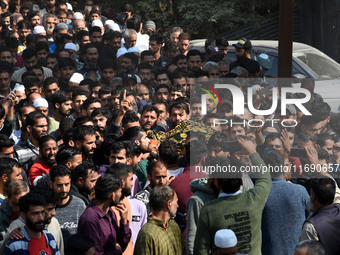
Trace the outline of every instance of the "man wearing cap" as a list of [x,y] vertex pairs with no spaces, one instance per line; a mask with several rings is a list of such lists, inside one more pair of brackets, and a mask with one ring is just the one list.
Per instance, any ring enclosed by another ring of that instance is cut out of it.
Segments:
[[213,250],[215,255],[243,255],[239,253],[237,253],[237,238],[235,234],[232,230],[228,229],[220,229],[215,233]]
[[250,51],[251,53],[252,46],[251,41],[245,38],[242,38],[235,44],[232,45],[235,47],[237,60],[231,63],[230,66],[229,71],[238,66],[240,66],[246,69],[247,69],[248,63],[251,58]]
[[75,55],[77,50],[76,45],[73,43],[66,43],[64,49],[65,49],[70,53],[70,57],[73,59],[75,59]]
[[49,116],[48,116],[49,110],[49,106],[47,100],[43,98],[38,98],[33,102],[33,107],[34,105],[35,109],[41,111],[44,115],[48,117],[48,118],[49,124],[47,133],[49,134],[59,128],[59,122],[58,122],[53,118]]
[[148,21],[146,21],[144,25],[144,32],[150,36],[154,34],[155,32],[156,34],[156,25],[154,21],[150,20]]
[[34,35],[42,35],[46,36],[46,32],[44,27],[39,25],[38,25],[34,27],[33,32]]
[[62,41],[60,41],[60,38],[62,34],[67,34],[68,32],[69,27],[67,24],[63,23],[58,23],[55,27],[54,31],[53,32],[53,37],[54,43],[52,43],[49,47],[50,53],[54,53],[57,49],[57,48],[62,49],[62,48],[64,45]]

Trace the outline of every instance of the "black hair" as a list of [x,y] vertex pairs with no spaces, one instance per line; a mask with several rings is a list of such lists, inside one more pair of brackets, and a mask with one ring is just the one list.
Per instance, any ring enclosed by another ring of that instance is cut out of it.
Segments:
[[87,179],[89,171],[90,169],[90,172],[97,172],[98,174],[98,169],[95,164],[91,161],[84,161],[76,167],[75,168],[71,173],[71,178],[72,182],[76,183],[77,180],[81,177],[84,181]]
[[156,41],[157,44],[161,44],[162,46],[164,39],[163,41],[163,36],[160,34],[156,33],[156,34],[151,35],[149,40],[150,42],[152,41]]
[[81,154],[80,150],[79,150],[74,147],[67,146],[60,148],[60,149],[57,153],[56,157],[56,161],[58,165],[65,165],[68,161],[72,159],[77,155],[81,155]]
[[76,40],[78,41],[82,40],[83,37],[91,35],[89,33],[89,31],[85,30],[80,30],[76,35]]
[[5,117],[6,113],[5,109],[1,103],[0,106],[0,119],[3,119]]
[[143,62],[144,57],[149,56],[153,56],[154,58],[154,53],[153,52],[149,50],[144,50],[146,51],[142,51],[141,54],[141,61]]
[[104,41],[107,40],[105,41],[110,41],[114,39],[115,38],[122,38],[122,34],[120,32],[111,30],[112,29],[109,29],[105,31],[102,37],[103,42]]
[[312,141],[313,144],[315,144],[315,136],[313,136],[307,133],[303,132],[301,132],[298,136],[298,140],[301,140],[303,142],[307,142]]
[[175,108],[177,109],[181,109],[185,110],[186,114],[189,114],[190,112],[190,110],[188,104],[183,102],[176,102],[175,100],[175,102],[171,104],[169,112],[171,113],[173,111],[171,110]]
[[98,92],[98,96],[100,99],[101,95],[111,94],[112,92],[112,88],[105,86],[103,86],[103,88],[102,86]]
[[177,163],[179,157],[177,143],[174,141],[170,140],[166,139],[168,140],[165,140],[160,144],[158,149],[159,153],[159,157],[166,165]]
[[229,45],[229,44],[228,40],[224,37],[218,37],[215,42],[217,47],[224,46],[224,47],[228,47]]
[[158,70],[155,74],[155,78],[157,81],[157,77],[160,75],[165,74],[167,75],[169,80],[173,79],[172,78],[171,72],[165,69],[160,69],[162,70]]
[[91,104],[99,102],[100,103],[101,103],[100,99],[93,97],[88,97],[84,102],[82,105],[82,109],[87,110],[87,109]]
[[37,52],[33,49],[27,48],[23,51],[22,55],[23,59],[29,59],[33,57],[36,57],[37,56]]
[[139,117],[138,116],[134,111],[130,110],[128,110],[125,114],[122,120],[122,127],[126,127],[128,123],[136,122],[139,121]]
[[152,67],[149,63],[145,62],[143,62],[139,64],[138,67],[138,71],[142,70],[140,69],[144,69],[151,70],[152,72]]
[[224,144],[225,143],[229,141],[229,140],[228,136],[224,133],[220,132],[215,132],[210,138],[208,142],[208,147],[222,147]]
[[84,124],[91,121],[92,122],[91,118],[89,116],[85,115],[86,116],[81,116],[75,119],[75,121],[73,123],[73,128],[76,128],[83,125]]
[[195,49],[191,50],[189,50],[187,54],[187,59],[188,59],[192,56],[200,56],[201,58],[201,52],[199,50]]
[[68,57],[64,58],[59,58],[58,63],[58,67],[59,69],[64,68],[69,66],[73,68],[77,67],[76,66],[75,62],[72,58]]
[[7,48],[10,49],[16,49],[19,45],[19,40],[13,36],[8,36],[7,38],[6,36],[5,43]]
[[101,176],[100,176],[97,181],[95,187],[95,189],[96,199],[100,200],[104,200],[108,199],[110,194],[113,192],[117,191],[120,188],[122,188],[122,183],[121,179],[113,176],[109,174],[105,174]]
[[70,95],[64,91],[60,90],[58,91],[56,91],[52,96],[51,100],[53,104],[53,105],[57,104],[57,103],[61,105],[63,103],[72,99],[68,96]]
[[152,111],[156,112],[157,118],[159,117],[159,111],[157,107],[153,105],[151,105],[145,104],[147,105],[143,105],[145,106],[143,107],[141,115],[143,115],[145,111],[146,112],[152,112]]
[[92,27],[89,29],[89,31],[90,37],[93,33],[97,32],[100,32],[101,35],[101,28],[96,26]]
[[194,141],[191,141],[185,145],[185,150],[186,152],[184,156],[188,164],[190,163],[190,165],[195,165],[199,163],[202,159],[202,158],[206,156],[207,152],[207,148],[205,143],[201,141],[197,140],[192,140]]
[[99,63],[99,68],[102,72],[105,69],[110,68],[116,71],[117,70],[117,66],[116,62],[111,59],[106,58],[102,60]]
[[138,126],[134,126],[136,127],[131,127],[126,130],[125,131],[122,137],[122,140],[129,140],[133,142],[136,140],[140,141],[140,140],[142,137],[143,136],[142,133],[146,133],[145,132],[142,127]]
[[45,142],[52,140],[55,140],[53,141],[57,142],[54,136],[50,135],[44,135],[46,136],[42,136],[39,140],[39,147],[40,151],[41,151],[43,147]]
[[41,83],[40,79],[36,76],[33,76],[29,75],[24,78],[22,77],[23,78],[22,82],[25,87],[25,89],[26,89],[30,88],[34,86],[38,86],[40,88],[42,84]]
[[92,248],[95,247],[95,244],[93,240],[92,239],[82,235],[78,234],[73,234],[75,235],[71,235],[67,240],[65,244],[65,255],[83,255]]
[[324,255],[326,254],[321,242],[314,240],[306,240],[302,241],[296,246],[295,251],[304,250],[305,250],[305,254],[312,255]]
[[[275,171],[270,171],[272,178],[276,178],[281,177],[279,176],[283,174],[284,158],[284,156],[278,151],[276,150],[274,150],[267,153],[262,157],[263,160],[270,169],[268,170],[273,169],[270,167],[274,167],[275,169]],[[276,169],[278,169],[281,171],[276,171]]]
[[72,96],[72,101],[74,101],[75,100],[77,96],[82,96],[80,95],[88,97],[89,96],[89,92],[85,90],[78,87],[73,91]]
[[44,206],[46,205],[46,201],[43,195],[35,192],[30,192],[20,198],[19,201],[19,205],[20,211],[26,214],[29,212],[30,208],[30,206]]
[[323,205],[327,205],[332,204],[334,199],[336,187],[335,186],[335,181],[332,179],[328,177],[324,176],[321,177],[323,178],[311,178],[310,183],[311,190],[312,190],[316,197],[319,203]]
[[132,166],[121,163],[115,163],[108,167],[105,173],[105,174],[114,176],[114,177],[118,178],[123,179],[128,176],[129,173],[133,173],[133,169]]
[[165,84],[162,84],[158,86],[155,88],[155,94],[158,94],[156,93],[160,90],[158,89],[165,88],[166,88],[170,94],[170,87],[169,86]]
[[123,56],[126,58],[130,59],[135,67],[139,66],[138,65],[139,58],[135,53],[131,52],[128,53],[125,53]]
[[5,174],[6,175],[8,176],[9,180],[11,179],[11,175],[13,172],[13,167],[17,167],[19,168],[21,167],[19,162],[16,160],[12,158],[6,157],[2,157],[4,158],[0,158],[0,166],[1,164],[0,171],[0,177]]
[[160,185],[162,186],[157,186],[151,191],[149,200],[150,206],[154,212],[156,212],[160,211],[167,205],[168,201],[172,201],[172,198],[173,200],[175,194],[175,190],[171,187],[166,185]]
[[[0,152],[5,148],[13,147],[15,144],[14,140],[3,134],[0,134]],[[1,118],[1,113],[0,116]]]
[[66,166],[61,164],[60,166],[59,164],[54,166],[53,166],[50,171],[50,173],[51,181],[54,182],[57,177],[63,177],[67,176],[71,177],[71,171]]
[[34,126],[36,123],[37,119],[44,118],[45,118],[48,123],[48,119],[47,116],[45,116],[42,112],[38,111],[34,111],[32,112],[27,115],[26,122],[25,121],[26,126]]
[[73,140],[74,142],[78,141],[82,141],[84,140],[86,135],[96,135],[96,134],[95,130],[93,126],[89,126],[81,125],[76,128],[73,133]]
[[111,119],[112,116],[111,111],[105,108],[96,108],[96,110],[95,108],[91,114],[91,119],[92,119],[96,116],[101,115],[105,117],[106,119],[107,117],[107,120]]

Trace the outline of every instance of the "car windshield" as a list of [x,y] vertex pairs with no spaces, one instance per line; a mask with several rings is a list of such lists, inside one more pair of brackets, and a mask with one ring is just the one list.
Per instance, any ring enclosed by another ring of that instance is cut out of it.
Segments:
[[298,63],[310,72],[316,76],[318,80],[330,79],[339,77],[340,73],[340,65],[332,59],[323,53],[317,50],[312,48],[300,50],[294,51],[292,56],[296,58]]

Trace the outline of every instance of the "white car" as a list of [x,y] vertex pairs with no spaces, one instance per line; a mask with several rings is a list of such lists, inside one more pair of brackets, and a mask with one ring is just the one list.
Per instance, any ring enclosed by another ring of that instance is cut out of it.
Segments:
[[[293,54],[292,77],[299,78],[309,77],[315,80],[315,93],[319,93],[330,106],[333,112],[340,112],[340,64],[335,61],[325,54],[309,45],[301,43],[293,42]],[[251,40],[252,46],[253,46],[251,54],[252,58],[259,61],[261,57],[267,58],[267,66],[268,70],[265,75],[269,77],[277,77],[278,67],[278,41],[255,40]],[[205,39],[199,39],[197,40],[192,40],[191,43],[190,49],[197,49],[204,53]],[[235,48],[231,45],[237,43],[237,41],[229,41],[229,45],[227,57],[230,58],[236,59]],[[293,84],[294,87],[301,84]]]

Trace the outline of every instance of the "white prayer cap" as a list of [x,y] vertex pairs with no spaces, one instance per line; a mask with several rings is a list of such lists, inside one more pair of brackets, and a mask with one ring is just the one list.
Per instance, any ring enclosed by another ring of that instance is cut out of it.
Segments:
[[48,107],[48,103],[46,99],[42,98],[37,98],[33,103],[33,105],[35,108],[40,107]]
[[228,248],[233,247],[237,245],[237,238],[235,234],[232,230],[228,229],[220,229],[222,230],[218,230],[215,234],[214,241],[215,246],[219,248]]
[[103,24],[101,20],[93,20],[92,23],[92,27],[96,27],[95,26],[99,27],[103,27]]
[[13,90],[14,92],[17,91],[24,93],[25,93],[25,89],[24,85],[22,85],[18,83],[16,83],[14,89]]
[[69,81],[70,82],[76,83],[79,84],[83,79],[84,81],[84,78],[82,74],[80,73],[74,73],[71,77]]
[[116,23],[112,24],[110,24],[109,26],[109,30],[110,29],[114,31],[120,31],[120,28],[118,24]]
[[139,48],[135,47],[130,47],[132,48],[129,48],[127,52],[131,53],[129,52],[135,52],[140,53],[140,52]]
[[83,20],[83,16],[82,13],[78,12],[75,12],[73,15],[73,19],[76,20]]
[[106,20],[105,22],[105,26],[107,25],[111,25],[116,23],[112,20]]
[[67,9],[73,11],[73,8],[71,4],[70,3],[66,3],[67,7]]
[[77,51],[76,45],[73,43],[66,43],[64,49],[70,49],[76,51]]
[[118,58],[128,52],[128,50],[124,47],[122,47],[118,49],[117,54],[117,58]]
[[33,30],[33,34],[47,33],[46,32],[46,31],[44,27],[42,26],[35,26]]

